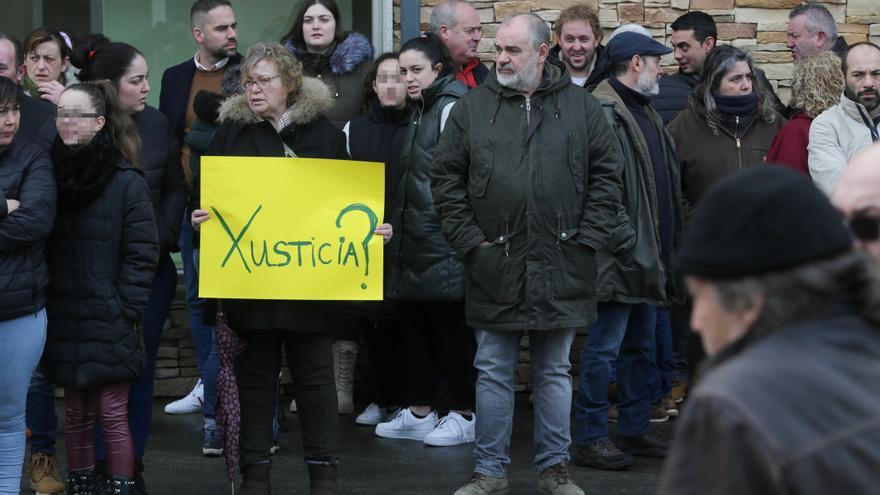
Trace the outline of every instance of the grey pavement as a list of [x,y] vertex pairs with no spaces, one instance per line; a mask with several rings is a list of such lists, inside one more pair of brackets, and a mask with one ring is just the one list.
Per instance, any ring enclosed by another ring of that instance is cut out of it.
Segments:
[[[354,416],[340,416],[339,445],[341,460],[339,471],[341,492],[345,494],[436,494],[450,495],[469,478],[472,467],[472,445],[440,448],[427,447],[416,441],[383,439],[375,436],[371,428],[354,425]],[[145,459],[145,475],[150,495],[219,495],[231,493],[223,458],[206,458],[201,455],[201,415],[168,416],[162,411],[166,400],[157,400],[154,407],[153,428]],[[601,471],[572,465],[569,470],[573,478],[589,495],[650,494],[655,492],[662,459],[639,458],[633,468],[618,472]],[[537,475],[533,462],[532,423],[533,415],[526,403],[525,394],[518,394],[511,448],[511,464],[508,469],[511,495],[534,494]],[[288,413],[281,439],[281,449],[274,458],[272,472],[273,494],[307,494],[307,472],[302,460],[299,426],[296,414]],[[58,437],[59,463],[64,470],[63,423]],[[656,425],[659,435],[669,438],[674,422]],[[57,401],[58,418],[63,418],[63,401]],[[31,490],[23,490],[22,494],[32,495]]]

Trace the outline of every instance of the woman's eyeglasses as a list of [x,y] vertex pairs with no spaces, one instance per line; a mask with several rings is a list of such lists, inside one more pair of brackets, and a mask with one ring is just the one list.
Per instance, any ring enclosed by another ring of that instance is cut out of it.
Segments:
[[854,238],[865,242],[877,241],[880,236],[880,218],[865,214],[856,214],[847,221],[848,227]]
[[279,75],[273,75],[275,76],[252,79],[247,79],[243,81],[243,85],[245,90],[251,90],[255,84],[257,86],[261,89],[265,89],[273,80],[282,76]]
[[96,118],[101,115],[93,112],[68,112],[62,111],[60,112],[55,112],[53,115],[54,120],[68,121],[89,118]]

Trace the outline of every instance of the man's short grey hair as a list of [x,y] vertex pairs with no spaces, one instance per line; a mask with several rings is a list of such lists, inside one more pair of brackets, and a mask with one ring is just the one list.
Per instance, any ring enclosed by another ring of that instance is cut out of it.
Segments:
[[537,15],[532,13],[526,14],[516,14],[505,17],[501,22],[501,26],[507,25],[516,18],[521,17],[525,18],[528,24],[531,43],[533,49],[538,50],[541,44],[545,44],[549,47],[551,43],[551,32],[547,23]]
[[448,28],[453,28],[459,23],[456,17],[458,4],[462,4],[471,5],[467,0],[445,0],[435,7],[432,12],[429,21],[430,31],[438,34],[442,25]]
[[806,15],[806,29],[811,34],[815,34],[820,31],[825,33],[831,42],[835,42],[838,36],[835,20],[827,8],[819,4],[807,3],[794,7],[789,14],[789,20],[801,15]]
[[609,37],[608,42],[614,37],[619,34],[626,32],[632,32],[646,36],[651,39],[652,37],[651,33],[647,29],[642,26],[638,24],[624,24],[613,31]]

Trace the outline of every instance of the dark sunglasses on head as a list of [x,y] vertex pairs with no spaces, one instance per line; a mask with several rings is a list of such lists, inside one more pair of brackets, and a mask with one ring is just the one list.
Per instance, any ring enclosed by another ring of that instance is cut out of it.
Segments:
[[880,218],[861,214],[853,217],[848,220],[848,225],[849,229],[855,238],[862,241],[877,241],[880,236]]

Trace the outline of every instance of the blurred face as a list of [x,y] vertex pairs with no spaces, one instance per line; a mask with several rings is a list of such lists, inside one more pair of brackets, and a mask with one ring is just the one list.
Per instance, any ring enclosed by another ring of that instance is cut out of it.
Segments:
[[521,92],[531,92],[537,87],[543,66],[550,48],[545,44],[541,45],[537,51],[533,50],[527,22],[524,18],[515,18],[498,29],[495,45],[496,76],[500,85]]
[[406,93],[404,81],[399,64],[398,60],[394,59],[388,59],[379,64],[377,71],[376,78],[373,82],[373,89],[379,99],[381,106],[385,107],[402,108],[405,104]]
[[825,42],[825,34],[821,32],[811,34],[807,28],[807,15],[799,15],[789,20],[787,32],[787,46],[791,52],[795,61],[814,55],[820,52]]
[[7,146],[11,143],[19,127],[20,119],[19,104],[11,102],[0,102],[0,148]]
[[846,89],[846,96],[852,100],[863,105],[873,118],[880,113],[880,50],[869,46],[857,46],[849,51],[847,58],[847,71],[845,75]]
[[8,78],[19,84],[25,72],[24,66],[19,67],[16,65],[14,44],[7,39],[0,39],[0,76]]
[[648,55],[644,57],[640,57],[642,68],[637,81],[636,90],[645,95],[655,95],[659,94],[659,78],[662,73],[659,56]]
[[105,124],[105,117],[97,114],[86,92],[75,90],[66,90],[61,95],[58,102],[56,117],[56,127],[59,135],[64,143],[68,146],[86,145]]
[[593,31],[589,23],[581,20],[567,22],[561,26],[559,38],[561,59],[572,73],[583,73],[590,69],[595,56],[595,51],[601,40]]
[[135,114],[145,109],[147,97],[150,91],[150,87],[148,81],[149,72],[145,58],[138,54],[134,58],[129,66],[118,81],[117,88],[120,108],[125,112],[131,114]]
[[291,89],[284,85],[275,64],[266,60],[260,60],[247,75],[244,82],[246,98],[249,106],[253,112],[262,118],[275,124],[287,109],[287,98]]
[[440,65],[432,66],[430,60],[423,52],[416,50],[406,50],[400,54],[399,60],[400,72],[404,82],[406,95],[414,100],[421,100],[421,92],[432,84],[438,77],[440,70]]
[[753,74],[747,62],[743,61],[738,61],[731,70],[727,71],[722,78],[719,87],[719,94],[726,96],[736,96],[747,95],[752,92],[753,84]]
[[221,5],[207,12],[204,24],[193,27],[193,35],[200,48],[212,57],[218,60],[235,55],[237,48],[237,24],[233,10],[230,6]]
[[330,46],[334,40],[336,28],[336,20],[330,10],[319,4],[314,4],[306,10],[303,20],[303,34],[307,48],[311,52],[322,52]]
[[55,41],[47,41],[37,45],[26,57],[26,64],[28,77],[35,83],[45,83],[58,80],[62,73],[67,69],[69,61],[67,58],[62,58],[60,49],[58,45]]
[[721,304],[716,286],[712,283],[706,280],[694,277],[686,277],[687,286],[692,297],[691,327],[695,333],[699,334],[707,354],[711,357],[746,334],[748,330],[757,318],[757,310],[730,311]]
[[699,75],[702,71],[706,59],[709,53],[715,44],[715,40],[709,36],[701,45],[694,36],[694,30],[681,30],[672,32],[671,37],[674,58],[678,64],[681,71],[686,74],[695,74]]
[[439,33],[440,37],[450,52],[451,57],[456,66],[461,66],[466,64],[477,57],[477,49],[482,36],[482,27],[478,13],[472,6],[462,3],[456,6],[456,24],[452,26],[441,26]]
[[880,264],[880,169],[877,165],[880,161],[880,144],[876,144],[857,154],[844,169],[831,196],[832,203],[841,211],[848,223],[854,238],[856,247],[865,251],[876,261]]

